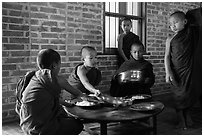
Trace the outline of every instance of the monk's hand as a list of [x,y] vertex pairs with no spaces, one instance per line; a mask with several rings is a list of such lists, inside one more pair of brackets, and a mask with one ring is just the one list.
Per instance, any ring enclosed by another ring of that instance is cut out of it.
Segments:
[[168,74],[167,73],[165,79],[166,77],[166,83],[171,83],[172,78],[170,78],[172,77]]
[[80,96],[80,99],[86,101],[92,102],[96,102],[96,100],[87,95],[83,95],[85,96]]
[[95,90],[94,94],[95,96],[99,96],[101,94],[100,90]]
[[175,86],[178,86],[178,83],[174,77],[170,77],[170,83]]
[[89,98],[86,94],[82,93],[78,98],[82,100],[88,101],[88,97]]
[[101,94],[89,94],[89,96],[94,98],[98,100],[98,101],[102,101],[103,100],[102,97],[103,96],[101,92],[99,93]]
[[167,74],[166,77],[166,82],[172,84],[170,85],[178,86],[178,84],[173,74],[169,73],[171,74]]

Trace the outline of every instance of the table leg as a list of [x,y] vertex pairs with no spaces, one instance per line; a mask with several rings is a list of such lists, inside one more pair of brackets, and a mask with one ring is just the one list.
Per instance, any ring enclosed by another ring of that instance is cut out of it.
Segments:
[[153,134],[156,135],[157,133],[157,116],[153,116]]
[[101,122],[100,125],[100,134],[103,135],[107,135],[107,123],[105,122]]

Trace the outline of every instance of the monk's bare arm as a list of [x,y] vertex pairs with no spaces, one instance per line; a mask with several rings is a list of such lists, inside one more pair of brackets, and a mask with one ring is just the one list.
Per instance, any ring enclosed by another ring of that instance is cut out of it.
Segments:
[[90,84],[88,79],[86,75],[86,71],[83,65],[81,66],[79,66],[77,70],[77,75],[78,75],[81,82],[83,84],[85,88],[94,94],[98,95],[99,93],[100,95],[100,91],[94,87],[94,86]]
[[59,84],[61,88],[74,95],[75,96],[79,96],[83,97],[84,95],[80,90],[76,89],[70,85],[66,79],[61,76],[59,76],[57,77],[58,83]]
[[166,76],[166,81],[168,84],[171,80],[170,77],[171,79],[170,75],[171,77],[171,71],[172,73],[170,66],[170,44],[171,38],[167,38],[166,43],[165,56],[164,61]]

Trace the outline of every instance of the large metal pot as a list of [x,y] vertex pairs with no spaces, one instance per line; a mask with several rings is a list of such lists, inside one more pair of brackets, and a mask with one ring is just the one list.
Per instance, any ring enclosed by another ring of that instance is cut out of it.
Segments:
[[123,72],[122,72],[117,75],[116,77],[119,83],[136,82],[139,82],[140,83],[144,81],[144,72],[140,70],[128,70]]

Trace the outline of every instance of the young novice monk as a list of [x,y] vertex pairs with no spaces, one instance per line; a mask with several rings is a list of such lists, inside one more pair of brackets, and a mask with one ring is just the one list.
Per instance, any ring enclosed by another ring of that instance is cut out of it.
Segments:
[[195,87],[193,83],[193,82],[197,80],[193,79],[195,73],[193,73],[193,65],[195,62],[194,57],[195,57],[194,53],[197,46],[198,37],[196,33],[200,32],[195,30],[198,28],[192,26],[192,27],[187,25],[187,21],[185,13],[184,13],[180,11],[177,11],[170,15],[169,21],[170,25],[170,29],[174,32],[173,36],[167,38],[166,43],[165,59],[166,81],[168,83],[170,83],[176,88],[172,90],[174,94],[174,99],[175,107],[178,117],[178,127],[180,128],[187,129],[187,125],[188,126],[192,125],[192,121],[189,112],[190,109],[193,105],[198,99],[201,90],[201,88],[199,92]]
[[83,128],[83,124],[78,120],[72,117],[68,117],[66,112],[63,109],[59,102],[59,96],[62,89],[66,90],[74,95],[80,97],[78,96],[85,97],[79,90],[75,89],[71,86],[68,83],[64,78],[59,76],[58,74],[60,70],[61,63],[61,59],[59,53],[51,49],[43,49],[38,53],[37,60],[37,64],[40,70],[30,72],[25,75],[23,81],[19,82],[17,86],[17,100],[18,104],[17,105],[16,110],[20,117],[20,125],[25,134],[35,135],[44,134],[49,134],[53,135],[58,134],[66,135],[75,134],[79,134]]
[[135,34],[132,31],[131,33],[132,23],[131,19],[127,18],[123,18],[121,22],[121,27],[123,31],[123,33],[118,36],[118,63],[119,67],[124,61],[126,61],[130,59],[130,51],[129,53],[132,44],[135,42],[139,41],[139,36]]
[[86,46],[81,49],[81,58],[83,62],[75,67],[75,68],[71,74],[68,80],[69,84],[78,89],[82,92],[86,94],[93,94],[98,95],[100,94],[100,90],[95,88],[95,86],[96,86],[100,83],[101,79],[101,71],[96,68],[97,62],[97,54],[96,50],[92,47],[88,46]]
[[[130,59],[124,62],[116,72],[112,79],[111,83],[110,92],[111,96],[120,97],[129,96],[139,94],[146,94],[151,95],[151,93],[150,89],[153,85],[155,81],[155,77],[153,72],[153,68],[151,63],[147,61],[143,58],[143,55],[145,52],[143,44],[139,41],[132,43],[130,52],[131,54]],[[136,84],[129,82],[130,83],[120,84],[117,79],[117,75],[122,72],[128,71],[129,70],[138,70],[142,71],[144,80],[141,84]]]

